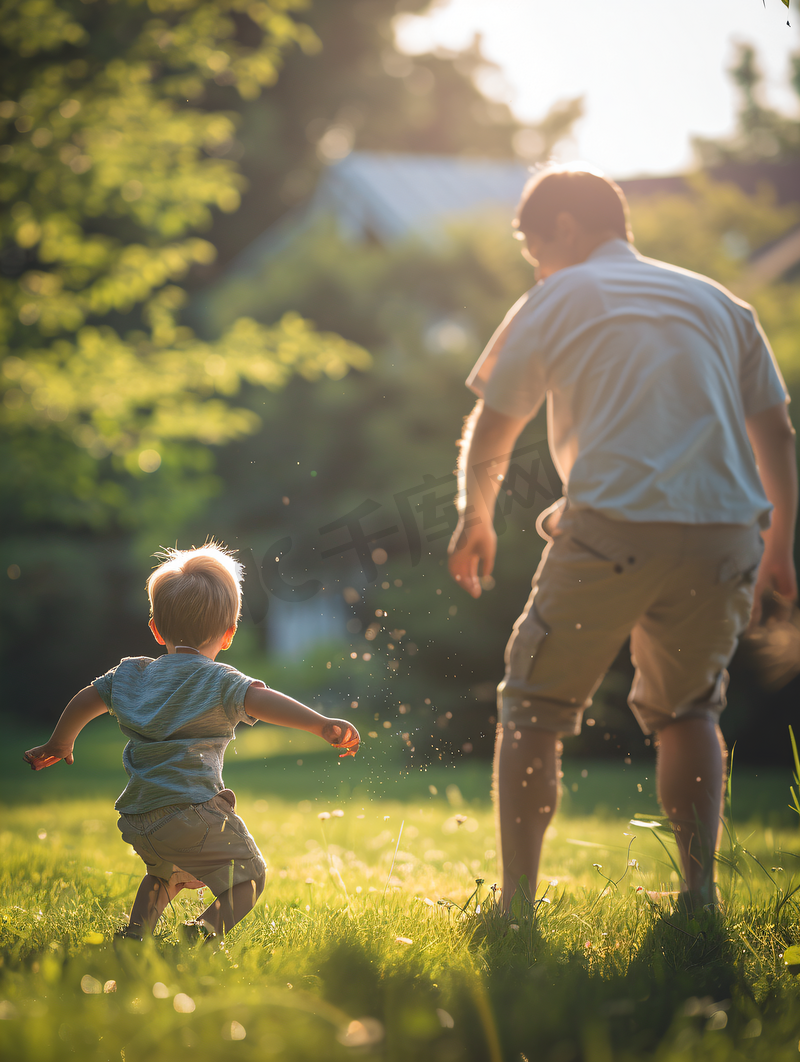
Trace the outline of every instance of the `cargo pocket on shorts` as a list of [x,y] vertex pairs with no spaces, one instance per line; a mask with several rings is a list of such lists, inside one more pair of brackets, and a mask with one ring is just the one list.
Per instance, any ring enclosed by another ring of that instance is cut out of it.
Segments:
[[513,633],[507,645],[505,654],[506,672],[506,686],[526,687],[530,681],[535,661],[545,640],[549,634],[549,630],[538,615],[533,605]]
[[620,575],[626,572],[634,572],[640,565],[640,557],[626,544],[609,536],[591,534],[589,528],[581,535],[568,534],[567,544],[569,548],[588,557],[591,561],[600,562],[616,574]]
[[157,851],[160,846],[178,852],[195,852],[201,850],[209,831],[209,826],[193,805],[171,815],[162,823],[157,823],[152,830],[148,831],[147,838]]
[[763,540],[759,533],[757,541],[753,543],[752,548],[740,550],[723,559],[718,570],[718,584],[731,583],[739,587],[752,588],[755,584],[764,548]]

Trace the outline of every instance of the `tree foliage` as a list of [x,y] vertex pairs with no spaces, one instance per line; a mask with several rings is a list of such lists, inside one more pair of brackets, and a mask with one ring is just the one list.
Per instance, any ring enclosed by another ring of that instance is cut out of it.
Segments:
[[275,81],[282,57],[294,46],[313,53],[320,45],[313,31],[295,18],[301,0],[165,0],[77,3],[66,0],[7,0],[0,15],[0,200],[5,208],[0,223],[0,356],[4,355],[0,439],[4,454],[0,491],[24,519],[96,525],[117,519],[134,526],[143,511],[119,484],[127,475],[144,476],[164,462],[176,473],[162,484],[174,501],[178,490],[189,505],[192,468],[209,464],[190,444],[223,443],[255,428],[258,419],[230,402],[244,381],[269,388],[281,387],[292,372],[339,377],[352,365],[366,366],[367,354],[337,337],[320,334],[294,314],[264,325],[242,319],[215,343],[199,342],[177,317],[185,297],[180,284],[194,264],[213,260],[215,246],[196,234],[211,224],[213,210],[229,214],[238,208],[244,181],[234,162],[216,156],[233,134],[236,114],[201,107],[208,83],[221,83],[247,100]]
[[[229,218],[218,218],[211,236],[220,253],[215,265],[200,268],[196,275],[210,278],[257,233],[311,194],[321,168],[353,149],[522,159],[532,163],[548,157],[554,147],[567,136],[582,111],[581,98],[558,102],[547,111],[548,100],[542,100],[543,120],[528,124],[516,118],[507,105],[483,93],[500,73],[482,54],[479,39],[461,53],[437,49],[435,53],[409,56],[396,48],[392,23],[398,11],[422,10],[427,0],[317,0],[302,15],[323,46],[318,54],[296,49],[287,54],[277,83],[265,89],[258,101],[235,101],[241,119],[234,139],[227,145],[228,157],[239,156],[250,187],[244,194],[242,211]],[[220,87],[211,84],[209,91],[221,106],[229,106]]]
[[[770,108],[763,101],[763,74],[758,65],[756,51],[751,45],[742,43],[738,46],[736,59],[729,72],[738,90],[740,100],[737,118],[737,126],[732,136],[718,139],[695,138],[693,142],[695,153],[702,166],[709,167],[728,162],[751,162],[763,160],[774,161],[800,157],[800,121]],[[800,53],[792,58],[793,75],[791,81],[800,103]]]

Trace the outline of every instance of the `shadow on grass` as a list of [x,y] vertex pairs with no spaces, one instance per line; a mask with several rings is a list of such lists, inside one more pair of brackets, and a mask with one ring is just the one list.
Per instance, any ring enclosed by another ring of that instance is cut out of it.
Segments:
[[[575,1062],[582,1059],[647,1058],[670,1038],[684,1048],[708,1032],[728,1027],[733,995],[741,995],[740,958],[738,950],[721,926],[687,929],[656,921],[647,929],[634,956],[620,956],[617,969],[607,953],[600,961],[587,948],[584,954],[562,950],[557,941],[539,940],[537,961],[530,964],[521,957],[494,971],[488,987],[492,1008],[499,1021],[505,1057]],[[749,1019],[748,1000],[739,998],[730,1019],[729,1035],[740,1036]],[[509,1006],[510,999],[535,999],[547,997],[549,1006],[538,1011],[533,1023],[530,1009]]]

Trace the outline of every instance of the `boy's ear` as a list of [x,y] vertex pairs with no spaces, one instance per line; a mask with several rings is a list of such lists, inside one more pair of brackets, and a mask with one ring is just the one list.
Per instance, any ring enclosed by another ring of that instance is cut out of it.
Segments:
[[153,635],[157,642],[161,645],[166,645],[165,640],[160,634],[157,629],[155,625],[154,619],[150,618],[148,625]]
[[226,650],[230,647],[237,629],[236,626],[232,626],[224,634],[222,643],[220,647],[220,651]]

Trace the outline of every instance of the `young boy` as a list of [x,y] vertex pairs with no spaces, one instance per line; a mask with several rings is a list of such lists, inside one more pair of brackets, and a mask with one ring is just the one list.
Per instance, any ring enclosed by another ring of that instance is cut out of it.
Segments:
[[147,867],[123,935],[141,940],[145,929],[152,931],[164,908],[182,889],[208,886],[218,899],[187,927],[187,935],[210,937],[230,929],[253,908],[264,887],[266,865],[256,843],[235,811],[235,795],[224,787],[221,774],[224,753],[238,723],[252,725],[257,720],[308,731],[355,756],[360,740],[356,727],[343,719],[330,719],[214,658],[232,643],[240,614],[242,567],[214,541],[196,550],[170,550],[146,583],[151,607],[150,627],[157,642],[168,649],[161,657],[128,657],[76,695],[68,704],[47,743],[24,753],[24,758],[36,771],[62,760],[72,765],[74,740],[89,721],[109,711],[129,739],[122,760],[130,781],[116,803],[123,840],[132,845]]

